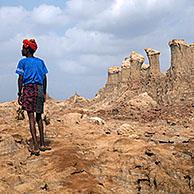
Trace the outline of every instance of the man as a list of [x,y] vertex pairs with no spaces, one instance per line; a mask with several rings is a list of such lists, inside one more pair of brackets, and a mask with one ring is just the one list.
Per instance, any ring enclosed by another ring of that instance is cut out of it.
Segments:
[[[38,156],[40,151],[50,150],[50,148],[45,145],[44,136],[44,131],[42,118],[42,114],[44,110],[44,103],[46,99],[47,78],[46,75],[48,71],[44,63],[44,61],[34,56],[34,54],[37,49],[37,45],[34,39],[26,40],[23,40],[22,54],[25,58],[20,60],[17,67],[16,72],[19,75],[18,80],[18,101],[19,105],[22,105],[22,109],[26,110],[28,115],[29,121],[30,130],[32,138],[32,144],[29,148],[30,153]],[[36,129],[35,125],[37,121],[39,132],[40,138],[39,145],[36,134]],[[35,112],[36,114],[36,120],[35,117]]]

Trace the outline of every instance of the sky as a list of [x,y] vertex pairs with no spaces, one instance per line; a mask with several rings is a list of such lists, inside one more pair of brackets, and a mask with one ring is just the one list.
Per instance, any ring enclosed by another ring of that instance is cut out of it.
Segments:
[[191,44],[194,40],[194,30],[193,26],[194,16],[194,1],[188,0],[87,0],[24,0],[0,0],[0,87],[0,102],[13,100],[17,98],[17,77],[15,70],[19,60],[22,58],[21,54],[22,40],[28,38],[35,38],[39,47],[35,56],[42,58],[45,62],[49,71],[48,78],[48,92],[50,96],[56,99],[65,99],[77,93],[85,97],[90,98],[94,97],[98,90],[105,85],[107,78],[107,70],[109,66],[121,65],[121,61],[133,51],[140,53],[146,58],[144,62],[148,62],[143,48],[151,47],[161,52],[160,61],[162,71],[166,71],[170,65],[170,52],[168,42],[173,39],[182,39]]

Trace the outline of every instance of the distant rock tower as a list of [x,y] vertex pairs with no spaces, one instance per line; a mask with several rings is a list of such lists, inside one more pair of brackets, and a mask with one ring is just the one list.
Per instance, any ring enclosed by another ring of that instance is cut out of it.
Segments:
[[115,95],[119,97],[124,91],[129,90],[132,97],[143,92],[146,92],[160,104],[169,104],[181,102],[185,101],[188,102],[194,102],[194,43],[189,45],[183,40],[173,40],[168,43],[171,49],[171,65],[166,73],[161,73],[160,70],[160,61],[159,63],[160,52],[155,50],[151,48],[146,48],[145,51],[148,58],[149,64],[145,64],[143,56],[134,51],[122,61],[121,66],[114,66],[109,68],[108,73],[108,78],[107,82],[97,95],[99,97],[94,100],[104,99]]

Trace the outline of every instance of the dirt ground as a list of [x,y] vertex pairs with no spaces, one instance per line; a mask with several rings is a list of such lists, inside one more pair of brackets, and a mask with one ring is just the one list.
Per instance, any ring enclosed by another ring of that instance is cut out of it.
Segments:
[[137,99],[129,104],[118,104],[118,107],[114,106],[110,106],[107,108],[83,106],[70,106],[69,102],[57,101],[50,99],[46,102],[45,113],[50,120],[50,124],[45,126],[46,143],[51,146],[53,150],[41,152],[40,156],[31,156],[28,150],[30,135],[26,112],[24,121],[16,119],[18,106],[15,101],[12,102],[0,103],[0,193],[9,194],[33,194],[37,193],[60,194],[75,194],[79,193],[88,194],[101,194],[105,193],[126,194],[156,194],[189,194],[194,193],[194,108],[189,104],[178,105],[171,107],[157,107],[152,103],[153,106],[148,105],[139,106]]

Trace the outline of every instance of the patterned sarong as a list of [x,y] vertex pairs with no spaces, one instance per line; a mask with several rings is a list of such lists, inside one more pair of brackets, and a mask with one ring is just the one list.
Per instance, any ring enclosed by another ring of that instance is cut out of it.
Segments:
[[22,99],[22,109],[23,109],[29,112],[43,113],[44,105],[44,98],[43,87],[42,85],[32,84],[28,84],[23,86]]

